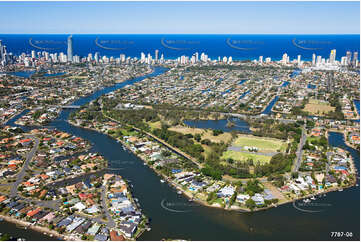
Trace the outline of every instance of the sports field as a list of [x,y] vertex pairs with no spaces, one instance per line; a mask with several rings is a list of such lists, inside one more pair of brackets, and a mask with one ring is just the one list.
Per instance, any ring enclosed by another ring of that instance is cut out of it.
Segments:
[[[226,160],[230,158],[237,161],[246,161],[251,158],[255,163],[259,161],[262,164],[267,163],[271,160],[272,156],[278,152],[284,152],[287,147],[287,143],[284,141],[276,139],[262,137],[258,137],[250,135],[240,135],[232,142],[232,149],[229,148],[227,151],[222,154],[222,159]],[[251,147],[257,147],[259,151],[255,152],[249,152],[244,146]]]
[[257,147],[259,152],[275,152],[279,151],[283,152],[286,150],[287,146],[286,142],[280,140],[268,138],[252,136],[250,135],[244,136],[246,135],[239,135],[233,143],[232,146],[238,146],[245,147],[243,146],[253,147]]
[[322,115],[326,114],[331,111],[335,111],[335,107],[330,106],[328,102],[326,102],[319,100],[314,99],[310,99],[308,103],[306,104],[304,109],[302,110],[305,111],[312,115]]
[[258,160],[261,164],[267,163],[271,160],[272,156],[269,156],[259,155],[256,153],[252,153],[238,152],[230,150],[227,150],[227,151],[223,153],[222,158],[226,160],[230,158],[237,161],[247,161],[248,159],[252,159],[254,163],[257,163]]

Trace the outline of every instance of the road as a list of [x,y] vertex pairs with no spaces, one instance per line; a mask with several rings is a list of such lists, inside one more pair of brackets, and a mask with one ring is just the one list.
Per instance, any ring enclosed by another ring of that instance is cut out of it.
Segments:
[[306,137],[305,129],[305,125],[302,129],[302,132],[300,142],[298,148],[296,152],[296,160],[292,170],[292,172],[298,172],[299,169],[302,161],[303,149],[303,147],[306,141],[307,135]]
[[20,171],[17,175],[16,180],[13,184],[10,193],[10,197],[15,197],[17,194],[17,189],[20,183],[23,182],[24,176],[25,178],[26,170],[28,169],[29,165],[35,154],[38,149],[40,141],[37,137],[33,136],[26,136],[29,138],[33,139],[33,141],[35,140],[33,147],[29,153],[28,153],[24,164]]
[[116,224],[110,214],[106,204],[106,187],[104,186],[102,186],[101,197],[101,202],[103,209],[102,207],[103,212],[107,218],[108,223],[108,228],[112,228],[116,227]]

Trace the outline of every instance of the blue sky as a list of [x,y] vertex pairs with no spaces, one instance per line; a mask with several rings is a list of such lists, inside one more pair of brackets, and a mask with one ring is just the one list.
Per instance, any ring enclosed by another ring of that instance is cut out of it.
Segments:
[[101,34],[220,34],[350,34],[360,34],[360,2],[355,2],[0,2],[0,33],[5,34],[56,34],[84,34],[88,33]]

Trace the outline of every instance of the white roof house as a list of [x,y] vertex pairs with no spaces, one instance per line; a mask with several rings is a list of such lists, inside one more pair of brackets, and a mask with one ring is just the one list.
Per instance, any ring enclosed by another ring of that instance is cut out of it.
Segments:
[[220,191],[216,194],[222,197],[226,197],[231,196],[234,194],[235,190],[235,188],[231,186],[226,186],[221,189],[219,190]]
[[251,199],[258,205],[262,204],[264,203],[264,199],[262,195],[258,193],[256,193]]
[[245,203],[249,198],[250,200],[250,196],[247,194],[238,194],[237,197],[237,201],[243,203]]
[[79,211],[81,211],[85,209],[87,207],[81,202],[76,203],[73,207],[74,208],[75,208]]

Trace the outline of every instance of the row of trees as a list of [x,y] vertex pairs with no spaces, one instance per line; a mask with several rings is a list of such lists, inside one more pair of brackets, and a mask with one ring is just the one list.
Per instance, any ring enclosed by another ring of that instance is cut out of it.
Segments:
[[195,144],[191,136],[185,135],[182,134],[177,132],[168,130],[168,127],[163,125],[161,129],[155,129],[152,131],[154,135],[165,141],[171,145],[180,149],[193,157],[201,161],[205,160],[201,153],[204,151],[203,147],[199,144]]
[[279,123],[274,120],[270,119],[266,120],[252,120],[252,122],[248,122],[251,124],[252,128],[256,129],[253,133],[253,135],[258,136],[269,137],[286,140],[289,138],[293,138],[294,139],[299,140],[300,137],[302,133],[302,128],[301,128],[299,123],[290,123],[286,124],[282,123]]
[[254,174],[257,176],[268,176],[272,174],[281,174],[287,172],[291,170],[292,163],[296,156],[295,154],[286,154],[278,153],[272,157],[269,163],[261,165],[256,165],[254,170]]

